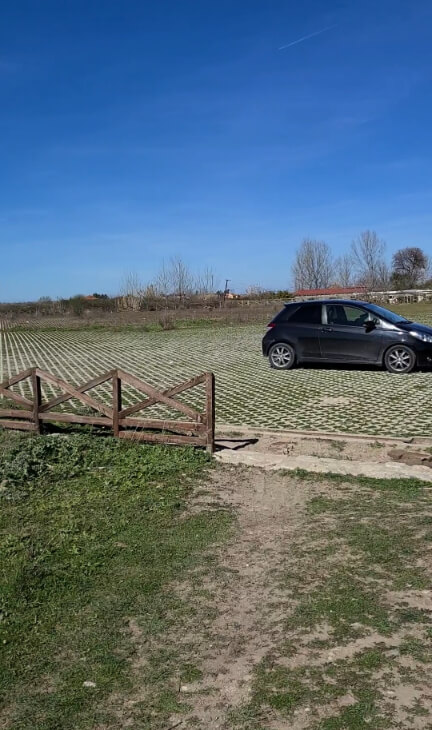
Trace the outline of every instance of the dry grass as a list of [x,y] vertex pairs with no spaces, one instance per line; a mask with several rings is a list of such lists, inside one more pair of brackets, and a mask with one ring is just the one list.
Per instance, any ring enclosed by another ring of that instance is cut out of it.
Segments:
[[[76,329],[96,327],[120,329],[129,328],[141,328],[148,331],[153,331],[176,328],[205,327],[242,324],[259,324],[264,325],[283,307],[283,302],[275,300],[270,302],[226,302],[224,306],[216,308],[206,307],[197,307],[136,312],[131,311],[109,312],[86,310],[79,317],[71,315],[63,316],[21,316],[3,316],[3,328],[24,330],[31,329]],[[168,321],[169,327],[165,326]]]

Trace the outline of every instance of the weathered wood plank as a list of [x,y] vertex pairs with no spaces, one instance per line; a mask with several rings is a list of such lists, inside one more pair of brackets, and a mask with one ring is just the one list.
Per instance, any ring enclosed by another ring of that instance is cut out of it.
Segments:
[[[95,387],[109,381],[115,374],[117,370],[111,370],[95,378],[76,388],[77,391],[81,393],[85,393]],[[47,411],[56,406],[69,400],[72,396],[69,394],[63,394],[52,399],[44,403],[41,408],[41,412]]]
[[166,396],[155,388],[145,383],[136,377],[119,369],[118,374],[120,378],[130,385],[143,392],[147,395],[154,399],[156,403],[160,402],[170,407],[183,413],[193,419],[200,419],[201,415],[198,411],[178,401],[171,397]]
[[29,411],[14,409],[0,409],[0,417],[11,418],[20,418],[33,421],[33,413]]
[[143,419],[145,418],[132,418],[128,417],[119,419],[119,425],[125,427],[134,427],[172,431],[205,433],[207,430],[206,424],[189,421],[190,422],[181,422],[173,420]]
[[35,423],[31,422],[22,421],[4,420],[0,420],[0,427],[8,429],[17,430],[21,430],[36,431]]
[[59,387],[66,391],[71,397],[73,397],[99,412],[103,413],[106,417],[112,420],[113,416],[113,412],[112,409],[97,401],[91,397],[81,392],[65,381],[56,376],[41,370],[38,368],[36,371],[37,375],[43,380]]
[[213,454],[214,450],[215,432],[215,378],[213,373],[209,372],[206,376],[206,425],[207,429],[206,433],[207,443],[207,449],[209,453]]
[[75,423],[89,425],[98,425],[112,427],[112,420],[105,417],[89,416],[85,416],[78,414],[61,413],[53,412],[49,412],[47,413],[40,413],[39,416],[40,420],[46,422],[54,422]]
[[33,394],[33,418],[36,430],[40,433],[41,430],[40,425],[39,412],[41,405],[42,400],[41,387],[41,380],[36,368],[34,368],[31,375]]
[[[169,397],[177,395],[204,382],[206,375],[202,374],[166,390],[162,391],[163,395]],[[155,405],[158,401],[153,398],[147,398],[147,399],[130,406],[120,412],[120,417],[126,417],[145,408]]]
[[119,414],[121,410],[122,406],[122,393],[121,380],[116,372],[113,377],[112,385],[113,391],[113,422],[112,424],[114,436],[117,437],[119,436],[120,427],[120,423]]
[[30,377],[33,371],[33,368],[28,368],[28,369],[17,374],[4,381],[0,384],[0,388],[8,388],[13,385],[22,381]]
[[132,440],[143,441],[153,443],[168,444],[185,445],[206,446],[206,439],[203,437],[195,437],[178,435],[165,433],[166,434],[151,434],[147,432],[144,433],[139,431],[121,431],[119,434],[119,438]]
[[33,401],[30,400],[0,385],[0,395],[6,398],[22,405],[26,406],[28,410],[33,410]]

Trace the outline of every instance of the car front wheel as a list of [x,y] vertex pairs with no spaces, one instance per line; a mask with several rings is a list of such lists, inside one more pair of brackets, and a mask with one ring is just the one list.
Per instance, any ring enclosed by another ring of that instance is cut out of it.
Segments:
[[295,363],[295,352],[292,346],[286,343],[277,343],[270,348],[269,355],[270,366],[275,369],[287,370],[293,367]]
[[416,356],[412,349],[404,345],[394,345],[388,349],[385,355],[384,363],[387,370],[392,373],[405,374],[411,372],[415,366],[416,362]]

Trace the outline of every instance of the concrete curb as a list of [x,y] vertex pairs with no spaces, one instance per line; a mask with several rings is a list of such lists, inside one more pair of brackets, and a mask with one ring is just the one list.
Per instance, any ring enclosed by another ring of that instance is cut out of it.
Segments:
[[215,458],[222,463],[234,465],[242,465],[261,468],[267,470],[284,470],[293,471],[298,469],[321,474],[330,473],[351,476],[362,476],[381,479],[416,479],[432,483],[432,468],[421,466],[411,466],[397,462],[376,463],[326,458],[319,458],[311,456],[299,456],[291,457],[284,455],[263,453],[256,451],[237,451],[228,449],[215,454]]

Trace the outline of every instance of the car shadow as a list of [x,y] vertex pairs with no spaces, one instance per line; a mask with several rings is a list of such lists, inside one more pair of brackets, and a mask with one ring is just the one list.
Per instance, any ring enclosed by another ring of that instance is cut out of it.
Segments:
[[[350,363],[334,363],[322,362],[316,361],[318,362],[312,362],[302,363],[296,367],[296,369],[313,370],[324,370],[347,371],[374,372],[381,372],[385,373],[387,372],[384,366]],[[420,372],[424,373],[432,371],[432,367],[422,366],[414,369],[414,373]]]
[[312,362],[302,363],[296,367],[300,369],[311,370],[331,370],[342,371],[347,370],[351,371],[380,372],[384,372],[383,366],[351,363],[340,363],[320,362]]
[[215,451],[233,450],[237,451],[247,447],[247,446],[252,445],[258,443],[259,438],[229,438],[217,437],[215,443]]

